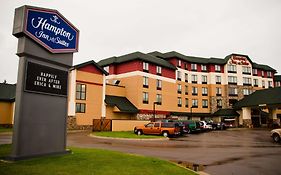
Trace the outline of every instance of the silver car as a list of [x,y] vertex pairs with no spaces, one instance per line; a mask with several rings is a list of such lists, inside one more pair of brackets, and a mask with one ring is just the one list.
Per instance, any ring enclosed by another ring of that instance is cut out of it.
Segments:
[[281,129],[273,129],[271,132],[271,137],[272,137],[274,142],[279,143],[280,143],[281,137]]

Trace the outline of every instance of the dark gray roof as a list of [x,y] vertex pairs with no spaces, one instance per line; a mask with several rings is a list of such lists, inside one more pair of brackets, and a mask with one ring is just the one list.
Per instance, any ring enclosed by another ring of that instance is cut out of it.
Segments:
[[275,75],[274,78],[275,81],[281,81],[281,75]]
[[99,65],[103,67],[111,64],[118,64],[135,60],[140,60],[151,63],[165,67],[171,69],[175,70],[177,68],[168,62],[162,59],[155,56],[149,54],[145,54],[140,52],[135,52],[129,54],[117,57],[113,57],[102,60],[98,62]]
[[71,68],[71,70],[76,69],[78,69],[86,66],[91,65],[95,66],[100,72],[106,75],[108,75],[108,73],[95,62],[96,61],[91,60],[90,61],[76,65]]
[[272,88],[261,90],[256,91],[248,96],[237,102],[234,106],[234,107],[238,109],[244,107],[257,107],[266,105],[267,106],[281,106],[281,87],[275,87],[277,88]]
[[115,105],[121,112],[130,113],[138,113],[139,111],[126,97],[114,96],[106,95],[105,98],[105,102],[106,104],[114,107]]
[[149,62],[166,67],[174,69],[176,69],[175,67],[168,62],[166,61],[172,58],[178,58],[185,61],[194,63],[203,64],[212,64],[225,65],[231,57],[233,55],[237,55],[247,57],[247,58],[251,63],[254,69],[255,68],[262,69],[266,71],[271,71],[276,72],[276,70],[267,65],[259,64],[252,62],[252,61],[248,55],[239,54],[233,53],[229,55],[228,55],[224,58],[213,58],[215,57],[208,58],[191,56],[187,56],[177,52],[173,51],[165,53],[157,52],[159,51],[155,51],[147,54],[142,53],[140,52],[136,52],[122,56],[118,57],[112,57],[102,60],[97,63],[101,66],[106,66],[112,64],[117,64],[138,59]]
[[236,110],[229,108],[227,109],[220,109],[213,114],[213,116],[229,117],[234,117],[239,116],[239,113],[236,112]]
[[14,102],[15,100],[16,89],[16,85],[14,84],[12,84],[0,83],[0,101]]

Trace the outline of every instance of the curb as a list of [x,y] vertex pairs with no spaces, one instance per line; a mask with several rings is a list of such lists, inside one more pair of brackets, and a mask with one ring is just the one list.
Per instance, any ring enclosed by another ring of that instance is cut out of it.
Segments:
[[122,140],[131,141],[129,140],[134,141],[154,141],[154,140],[156,141],[160,141],[169,140],[169,138],[150,138],[142,139],[126,138],[118,138],[108,137],[96,136],[93,134],[89,134],[88,136],[95,138],[101,139],[116,140]]

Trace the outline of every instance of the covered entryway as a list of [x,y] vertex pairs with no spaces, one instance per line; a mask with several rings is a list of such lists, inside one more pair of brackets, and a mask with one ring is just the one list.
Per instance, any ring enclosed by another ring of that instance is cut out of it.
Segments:
[[235,112],[237,111],[231,108],[227,108],[229,109],[220,109],[213,114],[214,117],[218,118],[217,121],[222,122],[224,122],[227,126],[232,127],[238,127],[239,122],[238,117],[239,117],[239,113]]
[[279,115],[278,108],[280,108],[281,106],[281,87],[276,87],[278,88],[273,88],[261,90],[259,90],[244,98],[236,103],[234,107],[235,109],[240,110],[239,125],[243,125],[245,127],[260,127],[264,126],[269,127],[273,127],[273,123],[277,122],[278,120],[277,115]]

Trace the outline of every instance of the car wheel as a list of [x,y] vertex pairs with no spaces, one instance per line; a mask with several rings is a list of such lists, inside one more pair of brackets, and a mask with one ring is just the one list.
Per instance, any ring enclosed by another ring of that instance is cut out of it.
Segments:
[[190,134],[191,132],[191,130],[189,129],[187,129],[187,133]]
[[137,133],[137,135],[142,135],[143,134],[141,130],[138,130]]
[[279,143],[280,141],[280,136],[279,135],[275,133],[274,135],[273,133],[273,138],[274,142]]
[[162,133],[164,137],[168,137],[169,135],[170,134],[166,131],[165,131]]
[[137,130],[138,129],[134,128],[134,133],[137,134]]

